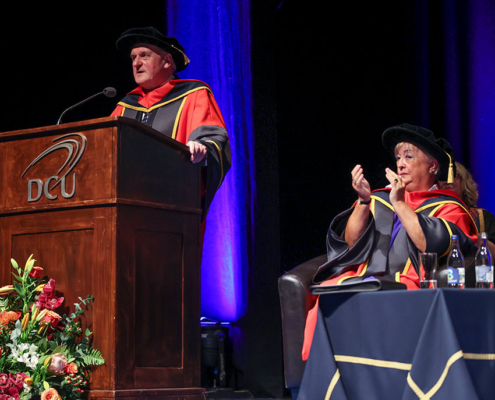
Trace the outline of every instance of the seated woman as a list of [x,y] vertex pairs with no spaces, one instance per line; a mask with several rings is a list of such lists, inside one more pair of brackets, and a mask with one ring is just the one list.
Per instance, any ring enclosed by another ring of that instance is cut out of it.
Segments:
[[[371,276],[390,279],[403,283],[410,289],[419,289],[418,252],[436,252],[440,258],[449,253],[451,235],[458,234],[462,252],[472,253],[476,239],[476,228],[464,204],[449,190],[439,190],[436,185],[437,180],[453,181],[453,160],[443,149],[445,139],[436,139],[433,133],[427,129],[407,124],[403,124],[385,130],[382,137],[384,148],[395,156],[397,172],[387,168],[384,173],[390,185],[372,192],[361,165],[357,165],[352,171],[352,185],[358,196],[358,200],[352,208],[338,215],[331,223],[327,237],[328,261],[319,268],[314,278],[314,283],[325,285],[335,285],[347,280],[361,280]],[[308,357],[315,327],[318,303],[308,314],[303,349],[303,360]],[[449,169],[452,175],[448,180]]]
[[457,173],[453,183],[439,182],[440,188],[453,190],[469,208],[472,216],[478,229],[479,233],[483,232],[487,233],[489,247],[492,254],[495,254],[495,216],[490,212],[481,208],[477,208],[477,202],[479,197],[477,185],[469,171],[460,163],[456,162],[455,164]]

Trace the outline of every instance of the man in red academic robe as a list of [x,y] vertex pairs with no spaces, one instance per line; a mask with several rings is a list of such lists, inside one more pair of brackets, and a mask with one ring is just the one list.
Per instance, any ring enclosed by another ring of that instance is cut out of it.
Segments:
[[184,70],[190,62],[177,38],[165,36],[152,26],[145,28],[133,28],[122,33],[116,44],[118,50],[131,57],[134,78],[138,86],[119,102],[111,116],[122,116],[135,119],[188,146],[191,153],[191,163],[201,163],[204,167],[202,172],[203,180],[202,200],[203,216],[203,232],[205,217],[216,190],[220,187],[230,166],[230,149],[228,137],[223,118],[209,86],[203,82],[196,80],[181,80],[175,73]]

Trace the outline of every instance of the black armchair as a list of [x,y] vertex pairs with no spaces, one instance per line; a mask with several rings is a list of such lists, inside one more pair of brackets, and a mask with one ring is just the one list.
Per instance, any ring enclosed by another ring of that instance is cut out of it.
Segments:
[[312,308],[316,301],[316,297],[310,295],[309,287],[312,283],[312,279],[319,267],[326,262],[327,256],[323,255],[312,259],[296,267],[279,278],[278,283],[281,304],[282,320],[285,383],[289,390],[291,390],[293,398],[295,399],[300,386],[305,366],[301,356],[306,318],[308,311]]

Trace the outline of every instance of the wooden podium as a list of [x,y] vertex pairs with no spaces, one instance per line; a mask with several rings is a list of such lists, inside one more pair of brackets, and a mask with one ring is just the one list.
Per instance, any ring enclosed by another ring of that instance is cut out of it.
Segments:
[[92,293],[96,300],[85,314],[83,329],[87,327],[94,333],[94,346],[101,351],[107,363],[93,373],[88,398],[93,399],[205,399],[204,390],[200,388],[200,266],[201,254],[200,231],[200,168],[191,163],[187,147],[134,120],[125,118],[110,117],[87,121],[0,134],[0,263],[0,286],[12,283],[10,257],[15,258],[21,266],[32,252],[47,275],[56,280],[56,290],[65,297],[62,313],[68,313],[78,299]]

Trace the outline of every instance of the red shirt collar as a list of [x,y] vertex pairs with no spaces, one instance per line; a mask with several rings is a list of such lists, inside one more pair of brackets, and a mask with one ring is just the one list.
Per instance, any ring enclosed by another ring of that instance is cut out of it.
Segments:
[[144,107],[149,108],[161,100],[172,90],[175,85],[175,80],[171,80],[159,87],[147,93],[144,92],[143,87],[139,86],[127,94],[136,94],[139,96],[138,103]]

